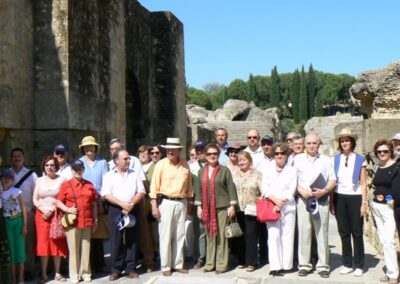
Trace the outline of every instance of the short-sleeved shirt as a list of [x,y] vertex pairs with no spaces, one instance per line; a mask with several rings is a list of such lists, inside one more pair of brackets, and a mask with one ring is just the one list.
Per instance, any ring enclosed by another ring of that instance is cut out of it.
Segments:
[[83,228],[92,227],[94,218],[93,213],[93,202],[96,202],[97,198],[97,195],[95,190],[93,184],[86,180],[79,181],[74,178],[64,182],[61,186],[57,199],[64,203],[68,207],[76,207],[78,211],[77,218],[78,216],[76,227],[79,228]]
[[[27,212],[31,211],[34,207],[33,202],[33,195],[36,183],[37,177],[36,173],[33,172],[22,184],[19,188],[21,190],[24,201],[24,204]],[[23,177],[29,172],[29,168],[24,167],[17,173],[11,168],[14,174],[14,185],[20,181],[22,177]]]
[[1,197],[2,198],[3,214],[4,217],[12,217],[20,215],[22,213],[22,209],[19,204],[18,199],[17,199],[20,194],[22,194],[21,190],[17,188],[13,187],[12,187],[7,190],[2,192]]
[[66,180],[70,180],[73,177],[71,167],[69,163],[65,163],[62,167],[61,165],[59,169],[57,172],[58,175],[65,177]]
[[259,168],[260,163],[263,161],[264,157],[264,153],[262,147],[260,146],[254,151],[251,150],[249,146],[247,147],[243,150],[247,152],[251,155],[252,159],[252,163],[254,168],[260,171]]
[[101,191],[101,196],[111,195],[115,197],[120,200],[127,202],[131,202],[136,194],[140,192],[145,194],[145,190],[142,178],[138,172],[130,169],[122,175],[117,168],[113,170],[108,172],[104,175],[102,188]]
[[331,180],[336,180],[336,177],[331,159],[324,155],[318,153],[315,158],[310,156],[306,153],[302,153],[295,156],[294,161],[294,166],[296,170],[298,178],[298,185],[304,189],[311,191],[310,185],[312,184],[319,175],[321,173],[326,181]]
[[[130,156],[130,163],[129,168],[139,173],[139,175],[143,181],[145,181],[147,180],[145,172],[142,165],[140,161],[137,157],[133,156]],[[109,169],[110,171],[115,169],[116,167],[115,162],[112,160],[111,159],[108,163]]]
[[94,162],[92,166],[90,166],[84,155],[80,159],[84,164],[85,169],[83,174],[83,178],[91,182],[95,188],[98,193],[100,193],[102,187],[102,183],[103,177],[108,171],[108,165],[107,161],[99,157],[96,157]]

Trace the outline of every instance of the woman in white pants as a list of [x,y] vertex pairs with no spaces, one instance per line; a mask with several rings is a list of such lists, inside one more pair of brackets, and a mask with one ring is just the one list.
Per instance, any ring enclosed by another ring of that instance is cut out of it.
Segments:
[[386,275],[379,280],[382,282],[386,282],[390,284],[398,284],[399,269],[397,259],[396,236],[396,226],[393,208],[399,207],[400,189],[400,173],[399,164],[395,162],[394,157],[393,144],[387,140],[380,140],[375,143],[374,152],[379,161],[378,167],[373,178],[373,184],[375,187],[372,208],[373,214],[377,228],[379,238],[383,246],[384,258],[386,269]]
[[270,268],[270,275],[275,276],[283,276],[285,270],[291,270],[293,266],[293,250],[296,210],[294,195],[297,184],[296,170],[287,164],[287,160],[289,152],[288,144],[282,143],[278,143],[273,146],[274,161],[270,163],[263,173],[262,186],[262,193],[264,198],[268,198],[275,203],[275,210],[280,211],[281,215],[280,220],[266,223],[268,231],[268,248]]

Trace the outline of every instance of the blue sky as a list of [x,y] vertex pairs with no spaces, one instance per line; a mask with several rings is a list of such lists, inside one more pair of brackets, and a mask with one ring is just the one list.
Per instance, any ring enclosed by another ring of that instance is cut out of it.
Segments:
[[254,75],[270,75],[271,69],[276,65],[279,73],[292,72],[303,65],[307,68],[311,62],[315,69],[336,74],[345,73],[355,76],[361,72],[380,68],[394,61],[400,60],[399,14],[400,10],[400,1],[396,0],[346,0],[307,0],[303,1],[295,0],[200,0],[138,0],[142,5],[151,11],[171,11],[184,24],[186,80],[189,85],[201,89],[206,83],[215,82],[226,85],[235,79],[247,80],[250,73]]

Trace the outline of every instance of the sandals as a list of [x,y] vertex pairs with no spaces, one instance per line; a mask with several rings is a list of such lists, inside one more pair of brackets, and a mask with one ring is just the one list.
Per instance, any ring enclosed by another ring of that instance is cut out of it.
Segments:
[[238,264],[237,269],[244,269],[248,266],[242,264],[240,265],[239,266]]
[[47,276],[45,277],[41,277],[41,278],[38,282],[38,284],[44,284],[48,282],[49,282],[49,280]]
[[255,271],[255,267],[253,266],[248,266],[246,270],[247,272],[251,272]]
[[54,280],[60,282],[65,282],[68,280],[60,274],[56,273],[55,276]]

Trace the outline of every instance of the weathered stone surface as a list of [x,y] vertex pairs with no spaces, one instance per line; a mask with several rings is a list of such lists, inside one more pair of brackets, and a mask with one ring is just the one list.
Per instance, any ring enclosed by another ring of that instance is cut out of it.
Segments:
[[228,100],[221,109],[217,109],[215,112],[209,111],[204,108],[193,105],[187,105],[186,110],[189,122],[189,127],[191,130],[191,139],[187,143],[192,144],[199,139],[204,139],[210,142],[214,142],[214,130],[221,127],[226,128],[229,136],[227,140],[240,143],[243,145],[247,145],[247,131],[253,128],[259,130],[261,136],[267,134],[274,137],[277,141],[282,139],[282,129],[277,108],[265,110],[255,107],[254,103],[248,103],[244,101],[236,100]]
[[350,93],[354,103],[358,105],[362,114],[366,118],[400,118],[400,113],[399,109],[400,103],[400,61],[398,61],[376,70],[364,72],[360,74],[350,89]]
[[[309,120],[308,121],[304,128],[306,134],[313,132],[317,133],[321,140],[322,144],[320,148],[321,152],[329,156],[333,155],[337,150],[337,145],[335,141],[336,134],[340,131],[341,127],[336,129],[337,126],[342,123],[346,123],[346,125],[353,124],[361,123],[363,119],[361,116],[351,116],[351,114],[338,114],[334,116],[322,117],[314,117]],[[350,127],[352,130],[353,128],[351,125]]]
[[[40,157],[57,143],[71,143],[70,148],[76,147],[84,135],[94,134],[103,146],[112,136],[126,139],[128,149],[133,153],[141,143],[152,144],[164,142],[167,136],[180,136],[185,142],[186,136],[185,89],[183,39],[183,24],[169,12],[150,13],[135,0],[120,1],[116,0],[105,1],[95,0],[80,1],[42,0],[19,1],[0,0],[0,155],[7,157],[11,148],[17,146],[26,148],[32,158],[30,164],[38,164]],[[102,155],[108,155],[107,147],[101,147]]]

